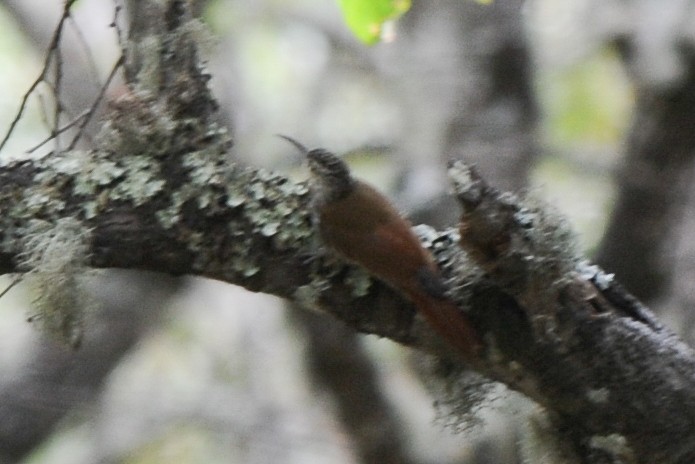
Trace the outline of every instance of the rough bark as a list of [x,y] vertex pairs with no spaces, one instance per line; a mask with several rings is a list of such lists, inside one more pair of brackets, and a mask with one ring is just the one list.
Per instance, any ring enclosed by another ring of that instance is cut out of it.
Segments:
[[551,212],[532,203],[521,204],[515,197],[496,192],[466,166],[455,166],[456,190],[464,211],[461,228],[462,246],[498,287],[493,291],[501,306],[496,314],[485,313],[484,329],[497,352],[486,360],[484,370],[493,370],[490,375],[523,392],[547,408],[558,433],[568,440],[582,462],[662,462],[685,463],[695,459],[695,443],[691,436],[695,421],[695,399],[680,388],[695,381],[693,373],[694,352],[665,327],[609,275],[575,257],[566,225]]

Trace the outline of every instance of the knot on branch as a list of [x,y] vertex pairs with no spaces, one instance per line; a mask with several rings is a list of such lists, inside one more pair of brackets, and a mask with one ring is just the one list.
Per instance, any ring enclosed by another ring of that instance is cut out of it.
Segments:
[[526,299],[524,294],[533,288],[550,288],[566,280],[576,267],[579,261],[574,235],[567,221],[549,205],[531,196],[521,198],[513,194],[500,192],[486,183],[474,168],[461,162],[451,164],[449,169],[454,191],[463,211],[460,223],[461,245],[477,264],[502,286],[518,298]]

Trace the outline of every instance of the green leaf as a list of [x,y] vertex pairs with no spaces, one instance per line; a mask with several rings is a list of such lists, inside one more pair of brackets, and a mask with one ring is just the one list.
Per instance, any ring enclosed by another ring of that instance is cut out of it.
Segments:
[[411,0],[338,0],[343,13],[346,23],[356,37],[366,44],[373,45],[381,40],[385,23],[397,19],[410,8]]

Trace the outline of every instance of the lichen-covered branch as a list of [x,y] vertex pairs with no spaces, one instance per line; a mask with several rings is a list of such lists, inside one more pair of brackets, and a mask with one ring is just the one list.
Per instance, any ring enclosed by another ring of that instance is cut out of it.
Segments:
[[[310,217],[307,185],[294,183],[279,175],[229,164],[209,146],[189,152],[150,156],[98,150],[87,152],[74,151],[51,155],[39,160],[19,161],[0,167],[0,273],[42,271],[32,266],[55,231],[69,217],[71,235],[62,234],[62,254],[82,253],[88,266],[146,269],[175,274],[201,275],[243,286],[248,289],[300,300],[306,304],[325,307],[342,318],[353,322],[359,330],[380,333],[402,341],[415,341],[412,332],[413,313],[405,301],[385,286],[373,283],[365,272],[340,262],[319,248]],[[40,249],[31,251],[25,249],[32,244]],[[34,257],[30,263],[24,258],[28,253]],[[144,123],[139,130],[148,130]]]
[[[229,162],[230,138],[216,120],[217,105],[208,88],[209,77],[197,53],[199,26],[191,17],[183,0],[164,2],[143,2],[141,15],[147,15],[149,28],[132,28],[126,58],[127,91],[118,99],[110,102],[107,117],[96,140],[98,147],[89,151],[72,150],[52,153],[44,158],[17,161],[0,166],[0,272],[45,273],[55,252],[69,257],[71,272],[79,272],[78,262],[85,266],[145,269],[176,274],[202,275],[310,304],[328,307],[341,318],[353,321],[359,330],[380,332],[402,341],[415,343],[419,337],[412,335],[414,318],[409,306],[390,289],[376,285],[367,291],[371,281],[363,271],[342,264],[318,251],[308,208],[308,191],[305,185],[294,183],[276,174],[241,167]],[[354,312],[355,305],[375,309]]]
[[467,166],[458,164],[450,168],[458,198],[464,211],[461,222],[461,243],[500,291],[508,295],[506,299],[496,296],[503,304],[484,316],[489,345],[488,367],[490,374],[532,397],[549,411],[556,430],[570,442],[583,462],[660,463],[686,463],[695,460],[695,394],[695,352],[656,320],[653,315],[619,285],[612,276],[578,259],[571,249],[562,219],[548,210],[499,192],[489,186]]
[[[340,262],[319,246],[311,223],[306,185],[260,170],[243,168],[221,161],[223,149],[204,145],[197,149],[148,156],[101,150],[64,152],[36,160],[19,161],[0,167],[0,272],[28,272],[39,260],[41,237],[70,219],[71,239],[62,238],[66,255],[77,251],[85,256],[85,266],[147,269],[176,274],[203,275],[326,309],[360,331],[375,333],[446,356],[448,351],[399,295],[355,268]],[[434,252],[445,273],[450,276],[455,295],[486,339],[486,350],[478,370],[527,394],[552,412],[558,425],[584,455],[603,453],[606,441],[622,443],[618,453],[638,462],[683,462],[695,452],[691,431],[695,425],[695,355],[602,271],[582,263],[561,247],[568,246],[566,235],[546,210],[525,206],[512,196],[500,194],[464,170],[454,174],[465,213],[462,243],[477,266],[460,250],[457,232],[438,233],[426,228],[418,229],[424,242]],[[106,128],[116,140],[124,130],[112,121]]]

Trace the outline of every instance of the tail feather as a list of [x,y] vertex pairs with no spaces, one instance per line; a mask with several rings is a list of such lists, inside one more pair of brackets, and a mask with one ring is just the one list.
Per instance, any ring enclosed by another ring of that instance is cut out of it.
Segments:
[[409,295],[415,305],[435,331],[451,345],[467,360],[471,361],[476,359],[482,346],[481,340],[472,325],[468,316],[457,307],[450,299],[437,299],[423,292]]

